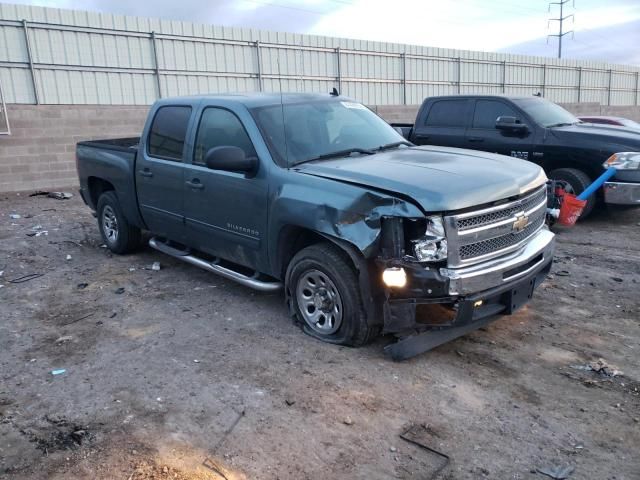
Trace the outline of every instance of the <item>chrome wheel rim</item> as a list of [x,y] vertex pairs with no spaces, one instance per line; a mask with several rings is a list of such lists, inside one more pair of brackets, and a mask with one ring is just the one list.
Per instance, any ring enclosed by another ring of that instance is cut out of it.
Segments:
[[102,215],[102,228],[106,239],[108,243],[112,244],[116,242],[118,238],[118,224],[116,216],[114,211],[111,206],[108,205],[103,208]]
[[333,334],[340,328],[343,317],[343,304],[337,288],[332,280],[324,272],[315,269],[306,271],[299,279],[296,288],[296,297],[299,309],[304,320],[309,327],[316,332],[325,335]]

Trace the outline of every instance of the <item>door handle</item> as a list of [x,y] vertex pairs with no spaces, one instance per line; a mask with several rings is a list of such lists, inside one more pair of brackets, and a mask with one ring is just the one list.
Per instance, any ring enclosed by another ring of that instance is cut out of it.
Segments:
[[200,180],[196,178],[190,181],[186,181],[186,184],[190,187],[196,189],[202,189],[204,188],[204,184],[203,184],[199,181]]
[[148,168],[143,168],[145,169],[139,170],[139,174],[144,177],[153,177],[153,175],[152,171]]
[[484,140],[484,138],[482,137],[470,136],[472,137],[468,137],[468,141],[473,142],[483,142]]

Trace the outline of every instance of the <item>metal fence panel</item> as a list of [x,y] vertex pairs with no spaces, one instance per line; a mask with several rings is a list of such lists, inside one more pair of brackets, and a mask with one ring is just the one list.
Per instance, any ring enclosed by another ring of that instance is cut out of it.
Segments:
[[638,80],[640,68],[599,62],[533,57],[518,55],[468,51],[198,24],[186,22],[0,3],[0,75],[7,103],[132,104],[149,104],[159,97],[197,93],[241,91],[329,91],[333,86],[367,104],[419,104],[425,96],[462,93],[529,95],[538,92],[556,102],[595,102],[612,105],[633,105],[639,103]]

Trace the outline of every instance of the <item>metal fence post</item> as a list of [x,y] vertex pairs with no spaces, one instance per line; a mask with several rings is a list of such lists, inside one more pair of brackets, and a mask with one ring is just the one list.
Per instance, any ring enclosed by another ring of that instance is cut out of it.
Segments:
[[582,76],[582,67],[578,67],[578,76],[577,95],[577,103],[580,103],[581,101],[581,96]]
[[541,87],[542,89],[542,97],[546,97],[546,64],[543,64],[543,68],[542,83]]
[[406,74],[406,52],[402,52],[404,53],[401,53],[402,71],[402,88],[403,104],[406,105],[407,103],[407,95]]
[[461,59],[460,57],[456,57],[457,73],[457,93],[460,94],[461,92]]
[[259,91],[263,91],[262,68],[261,53],[260,46],[260,42],[256,40],[255,45],[256,49],[257,67],[257,77],[258,81]]
[[162,98],[162,93],[160,77],[157,49],[157,48],[155,31],[151,31],[151,39],[152,47],[154,62],[154,70],[156,79],[156,83],[158,92],[158,98]]
[[341,61],[341,54],[340,47],[335,48],[336,58],[337,78],[336,78],[338,85],[338,91],[341,95],[342,93],[342,82]]
[[502,89],[502,93],[505,93],[506,91],[506,60],[503,60],[502,63],[502,83],[501,85]]
[[636,72],[635,75],[635,80],[636,78],[635,84],[635,88],[634,105],[638,105],[639,86],[639,82],[640,72]]
[[23,19],[22,21],[25,39],[28,58],[28,62],[31,74],[32,80],[32,84],[34,92],[34,96],[36,105],[40,104],[40,99],[37,81],[33,62],[33,58],[28,29],[27,20]]
[[607,105],[611,105],[611,97],[612,77],[612,69],[609,69],[608,85],[607,92]]
[[11,135],[11,130],[9,120],[8,112],[6,106],[2,85],[0,80],[0,120],[4,114],[4,121],[6,125],[6,131],[0,131],[0,135]]

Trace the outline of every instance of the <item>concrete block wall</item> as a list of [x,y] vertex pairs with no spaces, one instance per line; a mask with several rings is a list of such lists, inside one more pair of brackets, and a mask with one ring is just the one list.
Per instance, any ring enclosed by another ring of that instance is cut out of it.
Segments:
[[[0,192],[24,191],[42,189],[75,188],[78,183],[75,166],[75,145],[78,141],[105,138],[136,136],[140,134],[148,111],[148,106],[28,105],[7,105],[12,135],[0,137]],[[640,106],[602,106],[596,103],[564,104],[564,107],[576,114],[593,114],[622,116],[640,121]],[[389,122],[410,123],[414,121],[419,105],[385,105],[370,107]]]
[[42,189],[51,189],[76,186],[78,182],[75,164],[75,145],[78,141],[102,138],[114,138],[140,135],[149,107],[143,106],[29,105],[13,105],[6,106],[12,134],[0,136],[0,192],[7,192]]

